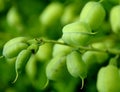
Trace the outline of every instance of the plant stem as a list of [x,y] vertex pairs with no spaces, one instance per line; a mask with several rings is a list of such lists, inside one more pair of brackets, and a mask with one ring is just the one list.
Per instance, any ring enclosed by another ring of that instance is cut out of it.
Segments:
[[[66,43],[53,40],[46,40],[41,38],[39,39],[35,39],[39,42],[38,43],[42,45],[42,44],[47,43],[52,43],[57,44],[71,46],[67,44]],[[71,47],[73,47],[72,45]]]
[[69,46],[73,48],[77,48],[79,50],[92,51],[97,51],[104,52],[112,54],[119,54],[120,56],[120,51],[118,49],[117,51],[110,49],[97,49],[90,46],[87,47],[83,46],[74,46],[67,44],[66,43],[53,40],[47,40],[40,38],[41,39],[36,39],[40,45],[47,43],[51,43],[63,45]]

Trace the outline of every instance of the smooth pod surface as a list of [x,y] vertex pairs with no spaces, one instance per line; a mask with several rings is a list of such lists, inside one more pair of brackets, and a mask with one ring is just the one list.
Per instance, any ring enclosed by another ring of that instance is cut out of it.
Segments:
[[31,51],[27,50],[22,50],[19,54],[16,60],[16,62],[15,67],[17,71],[21,71],[25,66],[25,65],[29,59],[31,55]]
[[37,50],[36,56],[39,61],[46,61],[51,59],[52,55],[52,52],[53,48],[52,50],[53,46],[51,43],[46,43],[40,46],[39,47],[38,52]]
[[51,80],[58,81],[62,79],[62,80],[66,78],[68,74],[68,72],[66,68],[66,61],[64,55],[63,57],[61,56],[57,56],[52,59],[51,60],[48,64],[46,68],[46,74],[48,79]]
[[110,15],[110,21],[112,29],[112,30],[114,33],[119,34],[120,32],[120,5],[116,5],[118,6],[114,6],[111,10]]
[[120,92],[120,78],[119,71],[117,67],[113,65],[109,65],[104,67],[103,67],[99,70],[97,80],[97,86],[98,92]]
[[19,13],[18,12],[16,7],[12,7],[8,12],[7,17],[7,21],[10,26],[14,27],[15,26],[19,26],[21,23],[21,17]]
[[31,80],[34,79],[35,79],[37,72],[37,61],[35,55],[32,55],[26,64],[25,68],[26,72],[26,73]]
[[10,45],[21,42],[25,43],[29,40],[28,39],[27,37],[16,37],[10,40],[4,44],[3,50],[10,46]]
[[21,50],[26,49],[28,46],[28,44],[24,43],[17,43],[13,44],[3,50],[3,56],[5,56],[7,58],[11,58],[15,57],[19,54]]
[[86,4],[83,8],[80,14],[80,21],[84,22],[90,25],[91,29],[94,30],[98,28],[102,23],[104,19],[106,14],[105,15],[105,11],[102,5],[98,2],[92,1],[90,1],[87,3]]
[[40,16],[40,21],[43,25],[48,26],[50,26],[52,24],[56,23],[56,22],[61,16],[63,12],[63,5],[62,4],[57,2],[52,2],[54,3],[50,3],[45,9]]
[[28,60],[30,59],[32,52],[29,50],[25,50],[27,49],[23,50],[19,53],[19,54],[16,59],[15,66],[16,76],[13,82],[11,83],[15,83],[18,78],[19,74],[24,70],[25,66],[26,65]]
[[87,76],[87,70],[88,72],[87,67],[85,63],[82,59],[81,53],[76,51],[73,51],[69,54],[68,54],[66,62],[68,71],[72,76],[76,78],[79,77],[80,77],[82,81],[81,84],[81,90],[83,88],[84,84],[84,80]]
[[70,24],[69,24],[63,27],[63,31],[62,29],[63,33],[62,38],[65,43],[72,45],[80,46],[81,45],[85,45],[89,43],[90,37],[92,37],[92,34],[90,33],[92,33],[91,29],[86,23],[80,22],[75,22]]
[[66,63],[67,61],[67,68],[70,74],[75,77],[86,78],[87,76],[87,68],[85,63],[82,59],[82,57],[80,53],[76,51],[71,52],[73,53],[68,54],[67,59]]
[[[72,47],[58,44],[55,44],[53,47],[53,51],[52,54],[54,58],[56,55],[66,55],[71,52],[72,48]],[[57,40],[60,42],[63,42],[63,40],[61,39]]]

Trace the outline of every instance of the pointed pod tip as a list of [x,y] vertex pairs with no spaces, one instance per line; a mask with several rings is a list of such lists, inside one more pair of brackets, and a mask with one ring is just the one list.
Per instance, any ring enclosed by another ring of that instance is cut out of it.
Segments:
[[17,81],[18,77],[18,73],[16,73],[16,76],[13,82],[11,83],[13,84]]
[[81,78],[82,82],[82,84],[80,89],[83,89],[84,85],[84,78]]
[[49,82],[48,78],[43,88],[41,89],[44,89],[48,86]]

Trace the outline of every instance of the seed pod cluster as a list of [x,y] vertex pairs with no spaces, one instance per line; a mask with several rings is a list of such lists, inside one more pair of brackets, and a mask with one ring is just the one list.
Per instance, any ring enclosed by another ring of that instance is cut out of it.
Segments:
[[18,37],[14,38],[5,43],[4,47],[3,48],[3,56],[7,58],[13,58],[17,56],[20,51],[27,48],[28,47],[27,40],[28,42],[28,38],[24,37]]
[[89,42],[91,39],[93,35],[92,33],[97,29],[98,29],[103,22],[105,17],[105,11],[102,5],[98,2],[92,1],[88,1],[90,2],[86,3],[82,10],[80,14],[80,19],[79,21],[68,24],[65,26],[63,28],[62,33],[63,31],[62,39],[63,39],[65,43],[72,45],[78,46],[83,45],[81,46],[88,45],[89,43]]
[[14,38],[9,41],[4,45],[3,50],[3,56],[8,59],[16,58],[14,59],[16,59],[15,64],[16,77],[14,81],[12,82],[15,83],[17,79],[19,74],[22,72],[25,67],[27,63],[28,60],[29,62],[29,58],[30,58],[32,54],[34,54],[38,51],[39,47],[37,43],[35,43],[29,44],[29,40],[28,42],[29,39],[25,37],[18,37]]

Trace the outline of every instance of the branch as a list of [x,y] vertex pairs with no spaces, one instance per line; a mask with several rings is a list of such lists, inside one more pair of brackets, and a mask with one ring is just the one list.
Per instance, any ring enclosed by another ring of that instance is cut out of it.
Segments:
[[63,45],[69,46],[73,48],[78,48],[78,50],[92,51],[97,51],[104,52],[112,54],[120,54],[120,51],[119,50],[115,51],[117,50],[107,49],[97,49],[90,46],[87,47],[83,46],[74,46],[67,44],[66,43],[53,40],[48,40],[41,38],[37,38],[35,39],[38,43],[38,44],[42,45],[46,43],[51,43]]

